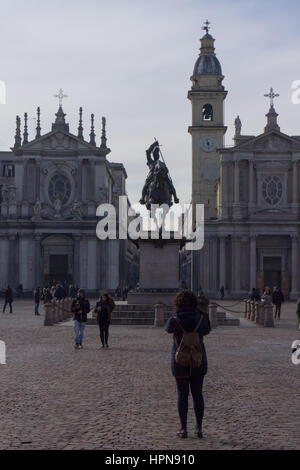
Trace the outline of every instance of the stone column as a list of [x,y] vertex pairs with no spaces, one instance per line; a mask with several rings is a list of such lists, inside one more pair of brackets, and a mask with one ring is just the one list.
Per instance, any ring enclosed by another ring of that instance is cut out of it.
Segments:
[[298,287],[297,283],[298,273],[298,235],[296,234],[292,234],[291,236],[292,240],[291,263],[291,293],[290,295],[291,299],[297,299],[298,297]]
[[256,235],[250,235],[250,282],[249,291],[253,290],[251,289],[255,287],[256,287],[256,278],[257,264],[256,243]]
[[224,220],[228,218],[228,163],[223,161],[222,160],[221,167],[221,216]]
[[297,204],[298,200],[298,180],[297,176],[298,172],[298,163],[297,161],[293,161],[293,204]]
[[6,288],[8,283],[9,283],[9,262],[10,264],[9,255],[9,241],[7,237],[8,236],[1,236],[0,239],[0,289],[2,289]]
[[95,295],[96,294],[97,288],[97,259],[98,261],[97,252],[97,241],[96,234],[92,234],[94,235],[88,237],[87,239],[88,259],[88,270],[87,274],[88,280],[87,278],[88,291],[93,290]]
[[252,160],[249,160],[249,205],[251,208],[254,204],[254,164]]
[[34,234],[35,252],[35,282],[36,286],[41,286],[42,284],[42,265],[41,260],[42,262],[41,251],[41,241],[42,237],[41,233],[36,233]]
[[239,204],[240,200],[239,193],[239,161],[235,161],[234,168],[234,204]]
[[240,270],[241,264],[241,255],[240,257],[241,240],[239,236],[236,235],[232,237],[232,276],[233,290],[237,295],[240,291],[240,287],[241,269]]
[[81,235],[75,235],[74,238],[74,254],[73,273],[73,284],[76,286],[80,287],[80,245]]
[[219,267],[219,282],[220,286],[218,287],[224,286],[225,291],[226,289],[226,235],[220,235],[219,240],[220,238],[220,246]]
[[39,199],[40,201],[40,162],[41,164],[40,159],[36,159],[36,189],[35,200]]
[[16,270],[16,236],[14,235],[9,235],[9,267],[8,265],[9,271],[8,279],[11,287],[17,287],[18,283],[17,275]]

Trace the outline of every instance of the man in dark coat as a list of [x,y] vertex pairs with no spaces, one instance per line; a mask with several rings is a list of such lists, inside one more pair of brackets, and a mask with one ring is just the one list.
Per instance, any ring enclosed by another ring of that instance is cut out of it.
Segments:
[[[202,389],[204,377],[207,371],[207,359],[205,347],[203,341],[203,336],[210,332],[210,324],[208,316],[205,309],[199,309],[197,298],[193,292],[189,290],[183,290],[177,294],[174,301],[177,312],[175,316],[170,317],[165,327],[166,332],[173,334],[173,344],[171,356],[171,369],[176,381],[178,396],[178,409],[181,425],[181,429],[178,433],[179,438],[187,438],[187,424],[188,402],[189,389],[191,389],[194,405],[194,409],[196,417],[196,435],[202,439],[202,423],[204,412],[204,403]],[[202,364],[198,367],[182,366],[176,362],[175,357],[176,352],[183,336],[183,330],[186,332],[193,332],[201,319],[197,331],[202,349]]]
[[72,303],[71,310],[73,312],[75,340],[75,349],[82,349],[83,336],[85,325],[87,321],[87,315],[90,310],[90,305],[89,301],[85,297],[85,293],[83,289],[79,289],[77,295],[76,299],[74,299]]
[[281,310],[281,306],[284,301],[284,297],[282,292],[279,287],[276,287],[273,293],[272,297],[272,301],[275,306],[275,319],[276,319],[278,315],[278,319],[280,319]]
[[35,315],[40,315],[39,310],[39,305],[41,298],[41,291],[39,285],[34,291],[35,310]]
[[5,300],[3,308],[3,313],[5,313],[6,307],[8,303],[10,308],[10,313],[13,313],[12,309],[13,297],[13,292],[10,286],[8,284],[7,288],[4,293],[5,297]]

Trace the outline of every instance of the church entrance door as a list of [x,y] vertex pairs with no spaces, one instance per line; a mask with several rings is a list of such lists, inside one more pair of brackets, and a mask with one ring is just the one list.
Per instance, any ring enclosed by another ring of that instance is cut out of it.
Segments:
[[69,284],[71,280],[71,276],[68,275],[68,255],[66,254],[55,255],[51,254],[50,257],[50,278],[51,284],[59,282],[59,283],[63,284],[67,281],[68,285]]
[[281,273],[282,269],[281,264],[281,257],[273,257],[269,256],[271,257],[264,257],[264,286],[267,286],[271,288],[271,292],[277,285],[280,289],[281,288],[281,284],[282,278]]

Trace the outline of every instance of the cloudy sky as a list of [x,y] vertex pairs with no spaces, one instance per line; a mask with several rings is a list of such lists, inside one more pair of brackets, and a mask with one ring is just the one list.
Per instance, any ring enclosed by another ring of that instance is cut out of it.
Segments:
[[300,80],[300,33],[299,22],[300,6],[298,0],[226,0],[209,2],[202,0],[99,0],[5,1],[1,0],[0,29],[1,49],[0,80],[5,81],[7,89],[7,104],[0,106],[0,150],[8,150],[13,144],[16,113],[22,117],[25,111],[29,113],[31,137],[33,133],[36,106],[41,106],[42,132],[49,132],[58,105],[53,96],[61,86],[68,96],[63,105],[72,132],[77,133],[78,109],[82,105],[84,112],[85,136],[89,135],[89,116],[93,111],[96,120],[98,143],[100,136],[101,115],[107,118],[108,145],[111,149],[110,160],[124,163],[128,173],[127,188],[132,203],[138,200],[143,181],[147,173],[145,150],[155,135],[163,146],[162,150],[182,202],[189,202],[191,192],[191,139],[187,131],[191,118],[191,106],[187,98],[191,73],[199,52],[199,40],[203,33],[201,27],[206,18],[212,22],[212,33],[216,40],[216,51],[225,76],[224,84],[228,92],[225,117],[227,127],[226,145],[231,145],[234,118],[240,114],[244,133],[260,134],[265,124],[268,101],[263,96],[272,85],[281,96],[275,101],[282,132],[300,135],[300,105],[293,105],[291,99],[291,85],[294,80]]

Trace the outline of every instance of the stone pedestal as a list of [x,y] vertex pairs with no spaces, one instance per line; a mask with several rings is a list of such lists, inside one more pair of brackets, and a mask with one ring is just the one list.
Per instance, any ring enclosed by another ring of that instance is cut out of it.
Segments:
[[139,283],[139,288],[129,293],[127,299],[129,304],[152,305],[162,303],[166,305],[173,305],[174,298],[179,289],[179,251],[183,241],[172,238],[167,240],[162,239],[156,240],[146,239],[148,240],[139,240],[140,260]]
[[44,324],[46,326],[51,326],[54,324],[53,319],[53,311],[52,304],[50,303],[46,303],[44,306],[45,311],[45,315]]

